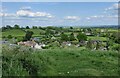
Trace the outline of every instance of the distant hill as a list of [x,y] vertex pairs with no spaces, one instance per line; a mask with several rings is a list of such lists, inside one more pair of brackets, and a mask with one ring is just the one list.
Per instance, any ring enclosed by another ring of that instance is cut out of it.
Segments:
[[104,25],[100,26],[96,26],[92,28],[110,28],[119,29],[120,27],[120,25]]
[[120,25],[98,25],[100,26],[96,25],[98,26],[55,26],[58,27],[64,27],[65,28],[70,27],[74,27],[87,28],[109,28],[120,29]]

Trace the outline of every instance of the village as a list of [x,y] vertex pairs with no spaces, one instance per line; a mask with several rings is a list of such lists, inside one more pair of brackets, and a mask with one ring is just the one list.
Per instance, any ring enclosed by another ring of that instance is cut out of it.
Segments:
[[[28,27],[28,26],[25,28],[21,28],[17,25],[16,25],[13,27],[8,26],[1,28],[3,29],[2,44],[9,43],[9,45],[17,45],[21,46],[30,47],[34,49],[46,49],[63,48],[69,48],[76,47],[81,48],[81,47],[85,49],[98,50],[112,50],[113,45],[111,44],[118,44],[119,42],[120,41],[116,42],[117,40],[114,42],[115,39],[111,38],[116,36],[113,35],[118,31],[115,29],[116,32],[108,31],[112,29],[95,28],[75,28],[71,27],[67,28],[57,27],[40,27],[34,26],[31,28]],[[24,35],[20,37],[19,34],[11,33],[11,32],[20,31],[18,33],[24,32]],[[7,31],[11,31],[10,33],[10,34],[5,32]],[[8,35],[3,35],[6,34]],[[37,29],[37,33],[36,32]],[[39,32],[39,36],[38,34]],[[37,34],[37,36],[35,35]],[[14,36],[15,35],[17,36]],[[19,39],[20,38],[22,39]]]

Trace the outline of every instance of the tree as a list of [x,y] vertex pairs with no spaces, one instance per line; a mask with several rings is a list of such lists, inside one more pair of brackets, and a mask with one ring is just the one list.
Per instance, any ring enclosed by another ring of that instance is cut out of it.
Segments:
[[86,48],[91,49],[92,49],[92,44],[91,40],[88,40],[86,47]]
[[51,30],[50,29],[46,29],[45,35],[46,33],[46,35],[50,35],[51,34]]
[[17,25],[14,25],[14,29],[19,29],[20,28],[19,25],[15,24]]
[[94,29],[92,33],[93,33],[94,36],[98,36],[96,35],[98,34],[96,29]]
[[61,40],[66,41],[70,40],[69,39],[68,35],[67,35],[62,32],[61,35]]
[[59,27],[61,31],[62,29],[63,31],[63,27]]
[[55,31],[47,28],[45,34],[51,36],[49,35],[54,35],[55,33]]
[[78,38],[79,42],[82,41],[86,41],[87,40],[87,36],[83,33],[79,33],[77,36],[77,40]]
[[73,29],[73,27],[70,27],[70,29]]
[[37,28],[44,30],[44,28],[40,26]]
[[9,25],[6,25],[7,30],[8,29],[12,29],[13,28]]
[[106,45],[106,49],[109,50],[109,42],[107,40]]
[[36,26],[31,27],[34,29],[35,29],[39,28]]
[[96,44],[97,42],[96,46],[96,50],[98,50],[101,46],[100,42],[97,41]]
[[91,28],[87,28],[87,31],[91,32],[93,30]]
[[21,27],[21,29],[26,29],[23,27]]
[[82,32],[86,32],[86,30],[87,29],[83,28]]
[[112,48],[112,49],[117,51],[120,52],[120,44],[115,44],[117,45],[113,45]]
[[33,34],[35,34],[31,31],[27,31],[25,37],[24,36],[24,41],[27,41],[31,39]]
[[69,37],[70,41],[76,40],[75,39],[74,34],[72,32]]
[[120,34],[119,36],[120,32],[115,32],[110,36],[108,37],[111,39],[116,43],[120,44]]
[[29,26],[26,26],[26,29],[30,29]]
[[12,39],[13,38],[12,35],[8,35],[7,37],[8,39]]
[[2,27],[2,32],[4,32],[7,28],[6,27]]

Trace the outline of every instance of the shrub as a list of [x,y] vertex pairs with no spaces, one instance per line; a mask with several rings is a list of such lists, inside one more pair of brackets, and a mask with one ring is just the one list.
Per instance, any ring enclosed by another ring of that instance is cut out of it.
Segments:
[[75,39],[74,34],[72,32],[69,37],[70,41],[76,40]]
[[25,37],[24,36],[24,41],[30,40],[32,36],[34,33],[31,31],[27,31]]
[[63,33],[61,35],[61,40],[64,41],[69,41],[69,39],[68,35],[67,35]]
[[2,36],[3,39],[7,37],[6,36]]
[[92,49],[92,43],[90,39],[87,43],[86,48],[91,49]]
[[116,44],[118,45],[115,45],[111,48],[114,50],[120,51],[120,44]]
[[8,35],[7,37],[8,39],[12,39],[13,38],[12,35]]
[[87,36],[83,33],[79,33],[77,36],[77,39],[80,41],[78,42],[83,41],[87,40]]

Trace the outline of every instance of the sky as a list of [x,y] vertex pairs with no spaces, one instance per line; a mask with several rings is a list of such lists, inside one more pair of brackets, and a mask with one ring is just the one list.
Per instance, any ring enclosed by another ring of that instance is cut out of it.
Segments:
[[3,2],[118,2],[120,0],[0,0]]
[[3,26],[8,25],[13,25],[17,24],[23,27],[26,26],[86,26],[111,25],[117,25],[118,23],[118,8],[120,8],[120,7],[117,2],[2,2],[2,5],[0,5],[2,7],[0,15],[0,20],[2,17],[2,24]]

